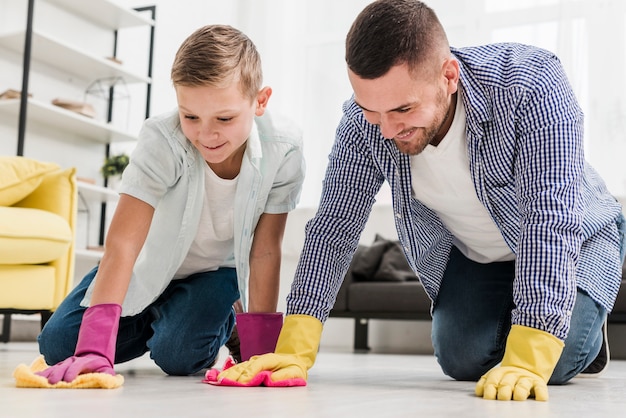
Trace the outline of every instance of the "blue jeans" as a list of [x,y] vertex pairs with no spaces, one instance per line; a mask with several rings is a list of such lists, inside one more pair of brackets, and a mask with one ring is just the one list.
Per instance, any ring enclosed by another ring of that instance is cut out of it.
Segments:
[[[232,306],[239,296],[236,272],[231,268],[222,268],[216,271],[194,274],[185,279],[172,281],[159,298],[138,315],[121,317],[116,348],[115,363],[122,363],[141,356],[148,351],[155,362],[165,373],[172,375],[190,375],[211,366],[218,354],[220,348],[228,340],[235,322],[235,315]],[[46,324],[38,338],[40,352],[48,364],[55,364],[73,355],[83,314],[86,308],[79,305],[97,272],[97,267],[86,275],[61,304]]]
[[[511,327],[511,312],[514,307],[512,289],[515,272],[514,261],[483,264],[467,259],[457,248],[453,247],[433,312],[432,337],[435,355],[444,373],[457,380],[477,381],[481,376],[500,362],[503,358],[507,337]],[[571,318],[570,329],[563,352],[550,380],[549,384],[564,384],[581,372],[595,359],[601,348],[603,337],[602,327],[607,317],[607,311],[579,289]]]

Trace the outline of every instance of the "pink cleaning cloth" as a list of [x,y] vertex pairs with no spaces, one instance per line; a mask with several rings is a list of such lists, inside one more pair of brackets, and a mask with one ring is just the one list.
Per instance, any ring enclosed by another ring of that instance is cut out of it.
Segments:
[[[275,382],[271,380],[272,371],[263,371],[254,376],[248,383],[243,383],[227,379],[218,379],[218,375],[222,370],[212,368],[207,371],[203,382],[216,386],[252,387],[264,386],[269,387],[285,387],[306,386],[306,380],[301,378],[296,378],[281,380]],[[225,362],[223,370],[225,370],[235,365],[235,364],[229,357]]]

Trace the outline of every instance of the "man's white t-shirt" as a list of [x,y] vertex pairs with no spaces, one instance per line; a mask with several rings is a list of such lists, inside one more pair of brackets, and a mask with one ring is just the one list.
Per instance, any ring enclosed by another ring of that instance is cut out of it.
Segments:
[[466,140],[466,123],[465,108],[458,92],[457,97],[457,104],[452,125],[438,146],[429,145],[419,154],[411,157],[412,186],[414,197],[436,213],[454,237],[454,243],[465,256],[474,261],[484,263],[513,260],[515,256],[505,242],[500,232],[484,206],[478,199],[470,174]]

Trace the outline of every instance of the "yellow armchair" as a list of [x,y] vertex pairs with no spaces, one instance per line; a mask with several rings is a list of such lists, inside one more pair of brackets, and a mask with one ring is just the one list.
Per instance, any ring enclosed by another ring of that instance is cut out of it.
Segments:
[[75,175],[75,168],[62,169],[58,165],[21,157],[0,157],[0,314],[4,315],[3,328],[0,341],[7,342],[10,336],[11,313],[40,313],[44,324],[72,288],[74,269],[74,250],[77,209],[77,191]]

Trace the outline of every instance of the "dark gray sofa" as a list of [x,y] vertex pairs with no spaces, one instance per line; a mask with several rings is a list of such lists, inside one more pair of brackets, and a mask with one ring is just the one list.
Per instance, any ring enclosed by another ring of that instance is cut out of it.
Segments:
[[[430,301],[422,286],[408,266],[398,242],[384,239],[377,236],[372,246],[359,246],[337,296],[336,301],[330,313],[330,317],[341,318],[354,318],[354,350],[358,352],[368,351],[368,328],[369,320],[430,320]],[[622,285],[613,311],[609,317],[609,323],[626,323],[626,268],[623,268]]]

